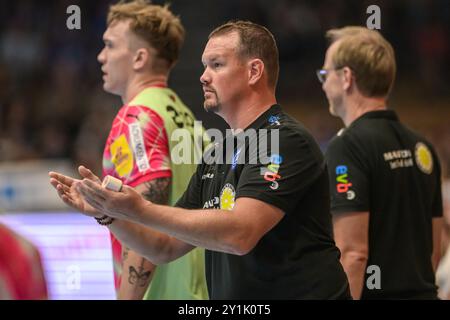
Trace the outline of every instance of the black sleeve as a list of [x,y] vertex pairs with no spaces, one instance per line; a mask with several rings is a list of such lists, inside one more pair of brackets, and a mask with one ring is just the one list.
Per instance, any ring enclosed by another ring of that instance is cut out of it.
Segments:
[[314,182],[324,170],[324,162],[323,157],[318,147],[312,138],[304,136],[302,134],[291,129],[280,129],[279,134],[279,153],[272,153],[268,150],[265,155],[270,156],[270,160],[268,164],[257,163],[257,164],[245,164],[240,175],[235,198],[244,197],[254,198],[275,206],[287,213],[293,210],[300,199],[304,196],[312,182]]
[[326,153],[326,157],[330,184],[331,212],[336,213],[355,211],[370,211],[369,188],[370,178],[368,163],[364,158],[364,151],[351,141],[349,137],[337,136],[331,142]]
[[436,187],[432,205],[432,217],[442,217],[443,215],[443,206],[442,191],[441,170],[440,166],[439,159],[436,154],[434,149],[431,145],[430,147],[433,152],[433,156],[436,169],[435,176],[436,174]]
[[203,164],[199,164],[196,171],[191,178],[186,190],[177,202],[176,201],[175,207],[178,207],[188,209],[198,209],[202,207],[200,203],[201,203],[200,199],[201,195],[201,177],[203,168]]

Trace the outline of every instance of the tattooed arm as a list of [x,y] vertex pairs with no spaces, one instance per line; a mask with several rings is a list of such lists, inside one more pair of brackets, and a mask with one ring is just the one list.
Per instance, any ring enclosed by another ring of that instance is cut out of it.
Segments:
[[[156,266],[135,252],[124,246],[123,245],[122,254],[122,279],[118,294],[118,299],[125,300],[139,300],[143,298],[153,276]],[[144,183],[134,188],[139,192],[148,200],[154,203],[167,205],[168,203],[171,182],[171,178],[158,178]]]

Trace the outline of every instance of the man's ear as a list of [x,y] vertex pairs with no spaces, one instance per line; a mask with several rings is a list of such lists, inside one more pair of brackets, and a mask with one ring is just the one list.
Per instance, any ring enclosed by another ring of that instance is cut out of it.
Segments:
[[139,48],[135,53],[133,60],[133,69],[135,70],[139,70],[145,67],[149,60],[149,52],[148,50],[144,48]]
[[248,62],[248,70],[249,84],[252,85],[256,84],[260,79],[263,75],[265,66],[264,67],[264,62],[260,59],[253,59]]
[[342,73],[341,77],[343,81],[342,83],[343,85],[343,89],[346,91],[350,89],[354,83],[354,74],[350,68],[348,67],[344,67],[343,66],[341,74]]

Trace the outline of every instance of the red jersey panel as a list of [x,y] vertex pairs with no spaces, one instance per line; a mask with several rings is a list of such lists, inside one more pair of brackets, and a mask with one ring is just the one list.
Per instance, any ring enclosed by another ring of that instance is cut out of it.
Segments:
[[[125,105],[119,111],[113,122],[111,130],[104,150],[103,159],[103,176],[110,175],[122,180],[123,183],[133,187],[154,179],[166,177],[171,177],[169,146],[168,139],[163,120],[154,110],[144,106],[129,106]],[[121,263],[121,245],[111,233],[113,252],[115,284],[117,289],[120,285]]]
[[5,226],[0,224],[0,300],[8,299],[9,300],[39,300],[48,298],[47,288],[43,270],[39,253],[36,247],[28,241],[9,229]]

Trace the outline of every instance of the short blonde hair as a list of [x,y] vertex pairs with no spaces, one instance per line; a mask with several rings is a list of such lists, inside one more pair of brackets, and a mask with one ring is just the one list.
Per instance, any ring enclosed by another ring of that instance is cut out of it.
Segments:
[[145,41],[153,48],[157,51],[157,57],[167,61],[169,70],[173,66],[178,59],[181,48],[184,41],[185,31],[179,18],[172,13],[169,9],[169,5],[160,6],[152,4],[145,0],[136,0],[129,2],[120,1],[119,3],[110,6],[107,18],[107,26],[119,21],[129,20],[132,32]]
[[385,97],[389,95],[394,83],[396,72],[395,52],[389,42],[377,31],[355,26],[349,26],[343,28],[330,30],[326,33],[326,37],[333,43],[339,41],[338,47],[331,58],[331,60],[335,68],[349,67],[355,75],[356,84],[361,93],[369,97]]

